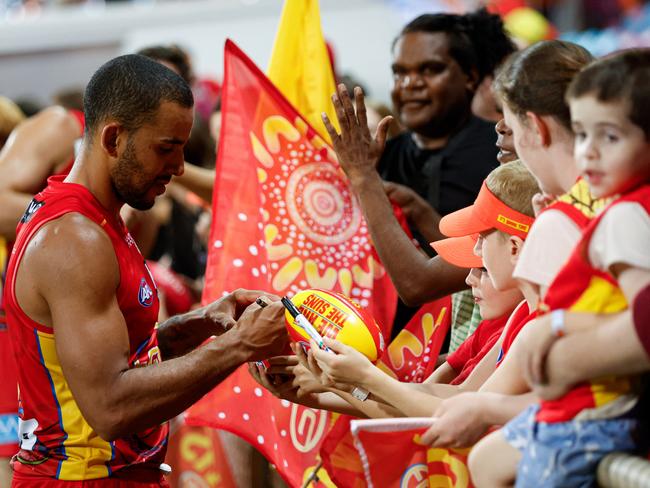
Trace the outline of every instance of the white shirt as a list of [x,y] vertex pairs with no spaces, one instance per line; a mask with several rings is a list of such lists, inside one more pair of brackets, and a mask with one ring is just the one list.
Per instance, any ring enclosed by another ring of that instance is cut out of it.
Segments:
[[549,209],[538,216],[532,226],[526,239],[513,273],[514,278],[528,281],[539,286],[547,288],[568,259],[581,237],[581,230],[575,222],[560,210]]
[[614,264],[625,264],[635,268],[650,270],[650,217],[642,205],[636,202],[622,202],[609,209],[598,224],[590,241],[589,250],[589,260],[594,267],[603,271],[609,271]]

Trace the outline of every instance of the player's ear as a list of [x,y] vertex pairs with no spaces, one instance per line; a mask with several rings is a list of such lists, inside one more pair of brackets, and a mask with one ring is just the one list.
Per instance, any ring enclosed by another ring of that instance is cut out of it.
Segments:
[[103,149],[107,154],[114,158],[118,157],[120,144],[125,143],[126,133],[125,128],[116,122],[112,122],[103,126],[100,135],[100,142]]

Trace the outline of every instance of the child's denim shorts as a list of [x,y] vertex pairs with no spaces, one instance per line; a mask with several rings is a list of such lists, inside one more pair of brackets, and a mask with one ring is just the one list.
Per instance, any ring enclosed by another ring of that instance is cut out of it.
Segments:
[[522,452],[522,458],[518,466],[516,488],[547,487],[591,487],[596,485],[596,472],[598,464],[603,457],[613,451],[633,451],[636,447],[634,433],[638,426],[638,421],[630,418],[549,423],[537,422],[535,418],[540,405],[532,405],[504,426],[502,430],[505,439],[514,447]]

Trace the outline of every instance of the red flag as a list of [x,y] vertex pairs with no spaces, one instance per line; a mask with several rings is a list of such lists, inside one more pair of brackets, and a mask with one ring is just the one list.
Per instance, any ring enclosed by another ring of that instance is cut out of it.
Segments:
[[362,306],[368,307],[377,321],[385,327],[392,325],[394,309],[383,314],[375,313],[374,302],[396,303],[396,291],[375,257],[361,209],[337,163],[335,154],[244,53],[228,40],[225,49],[225,71],[222,124],[213,202],[213,220],[203,302],[217,298],[223,293],[242,286],[266,289],[281,295],[312,287],[336,291],[352,297]]
[[[386,333],[391,329],[398,294],[374,254],[362,212],[336,159],[335,154],[244,53],[228,40],[225,49],[225,70],[222,105],[222,123],[213,202],[213,219],[203,301],[208,302],[237,287],[265,289],[277,294],[291,294],[306,288],[321,288],[343,293],[368,308]],[[241,368],[188,411],[187,423],[207,425],[231,431],[254,445],[271,461],[291,486],[301,485],[318,464],[318,449],[333,420],[329,413],[280,401],[254,383],[245,369]],[[328,482],[326,474],[319,472],[320,481]]]
[[397,419],[352,420],[351,431],[361,464],[366,484],[369,488],[376,487],[396,488],[407,487],[456,488],[468,488],[472,486],[466,464],[469,449],[447,449],[429,448],[421,443],[420,437],[432,423],[433,418],[401,418]]
[[170,434],[169,445],[166,460],[174,469],[167,479],[172,487],[185,488],[195,487],[226,488],[237,488],[231,474],[226,455],[221,444],[218,432],[213,429],[205,427],[187,426],[182,423]]

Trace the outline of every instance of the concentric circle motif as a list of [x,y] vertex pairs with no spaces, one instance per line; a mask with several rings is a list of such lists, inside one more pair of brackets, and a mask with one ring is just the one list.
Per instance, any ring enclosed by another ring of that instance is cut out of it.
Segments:
[[361,211],[342,176],[335,168],[321,163],[310,163],[298,167],[291,175],[287,183],[286,192],[287,208],[290,216],[302,232],[308,237],[317,243],[330,245],[343,243],[353,236],[359,229],[361,224]]

